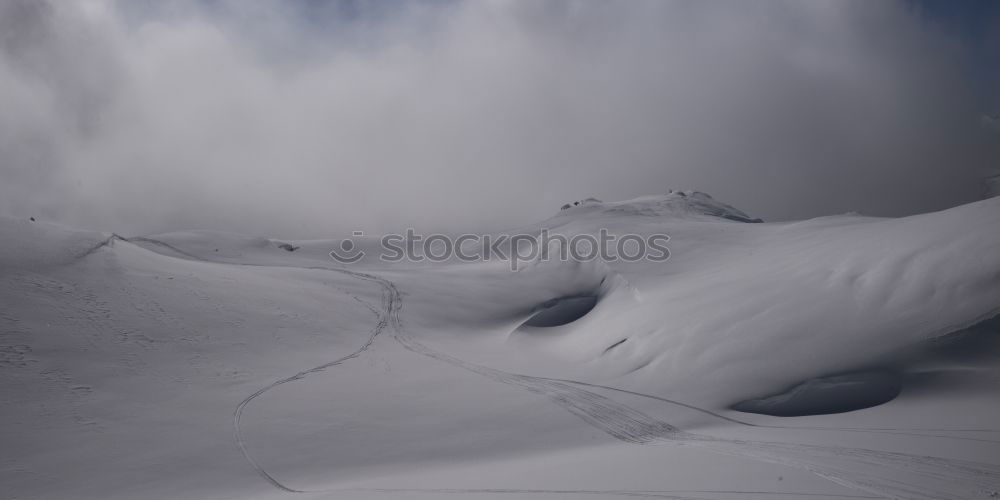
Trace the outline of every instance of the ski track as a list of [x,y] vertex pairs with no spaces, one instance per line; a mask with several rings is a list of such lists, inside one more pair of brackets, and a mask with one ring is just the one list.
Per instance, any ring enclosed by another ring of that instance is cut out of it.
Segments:
[[[856,448],[728,439],[684,432],[671,425],[614,401],[556,380],[513,374],[470,363],[429,348],[399,331],[396,337],[407,349],[503,383],[519,387],[541,395],[619,440],[637,444],[669,444],[695,447],[730,456],[744,457],[806,470],[846,487],[895,499],[940,500],[945,499],[994,498],[1000,485],[1000,466],[970,461],[945,459],[936,457]],[[933,479],[933,484],[929,485],[927,479]]]
[[[301,493],[306,491],[292,488],[280,482],[265,470],[248,452],[240,427],[241,419],[246,406],[252,401],[266,392],[281,385],[302,379],[310,374],[322,371],[359,356],[371,346],[376,338],[385,328],[389,323],[389,317],[395,317],[395,312],[399,306],[398,293],[393,285],[391,293],[388,288],[384,290],[382,297],[382,311],[374,311],[381,313],[388,311],[388,314],[377,314],[378,320],[364,344],[350,354],[329,362],[276,381],[260,389],[240,402],[233,414],[234,439],[243,456],[255,469],[259,474],[274,486],[286,492]],[[374,279],[371,276],[347,271],[343,272],[361,279]]]
[[[406,335],[398,316],[403,303],[395,283],[376,275],[339,268],[316,267],[378,284],[382,288],[381,309],[375,310],[378,320],[364,344],[348,355],[271,383],[242,400],[233,414],[234,439],[244,458],[265,479],[276,488],[291,493],[348,492],[509,493],[596,494],[654,498],[690,498],[667,491],[595,490],[450,489],[354,489],[300,490],[285,485],[270,474],[249,454],[240,427],[242,414],[250,402],[270,390],[358,357],[372,346],[377,336],[390,327],[395,331],[394,339],[412,352],[542,396],[589,424],[624,442],[641,445],[664,444],[695,447],[724,455],[748,458],[805,470],[849,488],[878,496],[838,496],[854,498],[883,498],[921,500],[996,498],[1000,489],[1000,465],[859,448],[717,438],[683,431],[668,423],[582,387],[610,390],[658,400],[697,411],[740,425],[752,427],[869,432],[951,438],[955,437],[908,433],[903,429],[875,429],[772,426],[745,422],[677,401],[622,389],[579,381],[539,377],[511,373],[471,363],[433,349]],[[206,260],[149,237],[132,239],[164,247],[194,260]],[[85,257],[118,239],[129,240],[114,235],[80,256]],[[713,493],[782,494],[778,492],[716,491]],[[945,429],[919,429],[930,431],[949,431]],[[712,493],[688,491],[683,493]]]

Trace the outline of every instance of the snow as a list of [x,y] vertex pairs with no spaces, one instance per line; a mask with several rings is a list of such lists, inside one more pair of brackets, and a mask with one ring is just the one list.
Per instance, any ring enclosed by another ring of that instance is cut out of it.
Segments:
[[575,296],[571,297],[562,297],[550,300],[538,306],[538,311],[522,325],[532,327],[549,327],[566,325],[582,317],[591,311],[597,302],[597,296]]
[[734,410],[777,416],[804,416],[847,412],[884,404],[898,396],[901,390],[901,378],[898,374],[887,371],[863,371],[824,377],[820,377],[808,380],[782,393],[767,397],[745,400],[732,406]]
[[706,193],[690,190],[688,191],[672,191],[666,195],[651,195],[621,202],[603,202],[594,198],[590,198],[571,204],[564,205],[562,210],[572,210],[569,214],[577,215],[584,213],[602,212],[606,214],[620,213],[629,215],[656,216],[668,215],[674,218],[686,216],[712,216],[742,222],[763,222],[759,219],[753,218],[736,208],[716,200]]
[[[850,215],[766,224],[703,193],[688,191],[618,202],[586,201],[518,231],[575,234],[668,234],[671,257],[665,262],[528,262],[515,273],[497,262],[385,263],[372,259],[341,267],[327,255],[341,240],[292,241],[205,231],[126,237],[0,217],[0,436],[0,489],[6,498],[280,498],[298,490],[305,498],[623,498],[772,498],[777,497],[990,498],[1000,487],[1000,324],[1000,271],[1000,197],[913,218],[883,219]],[[902,390],[880,404],[836,414],[778,417],[730,410],[743,400],[771,400],[786,391],[836,390],[853,402],[837,375],[891,372]],[[377,238],[368,236],[359,247],[374,251]]]
[[984,179],[984,195],[986,198],[1000,196],[1000,172],[994,171]]

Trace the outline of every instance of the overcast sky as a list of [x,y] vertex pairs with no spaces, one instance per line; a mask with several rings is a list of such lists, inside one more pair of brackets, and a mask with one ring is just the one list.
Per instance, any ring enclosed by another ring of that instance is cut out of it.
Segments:
[[0,213],[133,234],[192,228],[216,229],[282,237],[338,237],[357,228],[372,234],[414,226],[426,230],[494,230],[544,219],[566,202],[587,197],[622,199],[676,189],[698,189],[769,221],[857,211],[869,215],[902,215],[944,208],[979,199],[984,171],[1000,166],[1000,105],[1000,2],[825,1],[518,1],[333,2],[239,1],[148,2],[0,0]]

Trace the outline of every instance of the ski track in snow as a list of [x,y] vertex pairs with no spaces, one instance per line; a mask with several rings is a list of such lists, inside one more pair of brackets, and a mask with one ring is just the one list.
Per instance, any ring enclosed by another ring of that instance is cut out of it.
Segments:
[[[538,377],[511,373],[471,363],[435,350],[406,335],[398,316],[403,303],[394,282],[376,275],[339,268],[316,267],[378,284],[382,289],[381,309],[370,307],[378,319],[365,343],[348,355],[271,383],[242,400],[233,413],[234,439],[245,459],[261,476],[278,489],[293,493],[345,492],[506,493],[596,494],[652,498],[693,498],[677,495],[684,493],[770,494],[809,495],[800,493],[720,491],[683,492],[612,490],[436,489],[351,489],[299,490],[284,484],[267,472],[248,452],[240,427],[241,416],[249,403],[269,390],[358,357],[372,346],[377,336],[391,326],[396,341],[412,352],[542,396],[591,425],[619,440],[638,445],[665,444],[694,447],[725,455],[747,458],[803,469],[841,485],[876,496],[815,495],[828,497],[913,499],[928,500],[982,498],[996,498],[1000,485],[1000,465],[979,462],[857,448],[729,439],[685,432],[668,423],[582,387],[610,390],[658,400],[697,411],[740,425],[755,427],[885,433],[994,442],[990,440],[913,433],[903,429],[876,429],[772,426],[748,423],[677,401],[631,391],[579,381]],[[147,238],[134,238],[140,241],[162,246],[191,259],[205,260],[160,241]],[[117,238],[113,236],[80,257],[85,257]],[[946,429],[913,429],[931,431],[950,431]]]
[[[393,285],[390,293],[388,287],[384,292],[382,298],[382,311],[371,309],[377,313],[378,320],[364,344],[350,354],[329,362],[298,373],[289,377],[274,382],[260,389],[240,402],[233,415],[234,438],[243,456],[256,470],[263,477],[274,486],[288,492],[301,493],[306,491],[291,488],[277,480],[255,461],[248,451],[240,427],[241,419],[246,406],[252,401],[266,392],[278,386],[304,378],[310,374],[322,371],[359,356],[371,346],[376,338],[385,328],[389,323],[389,318],[394,317],[399,306],[398,293]],[[373,276],[346,271],[342,271],[360,279],[373,280]]]
[[[994,497],[1000,482],[1000,466],[970,461],[945,459],[937,457],[854,448],[728,439],[684,432],[667,423],[597,394],[571,386],[577,381],[564,381],[514,374],[470,363],[429,348],[398,331],[396,337],[406,348],[432,358],[476,373],[499,382],[519,387],[541,395],[617,439],[634,444],[670,444],[695,447],[730,456],[744,457],[806,470],[844,486],[894,499],[961,499]],[[923,484],[927,478],[934,479],[934,485]],[[922,481],[897,480],[901,476]]]

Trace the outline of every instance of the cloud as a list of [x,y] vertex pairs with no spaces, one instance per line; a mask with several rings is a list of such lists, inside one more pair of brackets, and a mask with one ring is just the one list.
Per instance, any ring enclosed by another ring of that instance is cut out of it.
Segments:
[[765,219],[799,218],[854,210],[877,215],[899,215],[937,209],[973,200],[981,193],[980,170],[996,164],[999,137],[982,126],[984,97],[976,92],[976,62],[962,42],[905,2],[486,2],[338,3],[244,2],[43,2],[20,0],[1,3],[0,104],[0,211],[128,233],[205,228],[289,237],[325,237],[359,228],[374,233],[415,225],[424,229],[498,229],[544,218],[567,201],[592,195],[613,200],[681,188],[698,188]]

